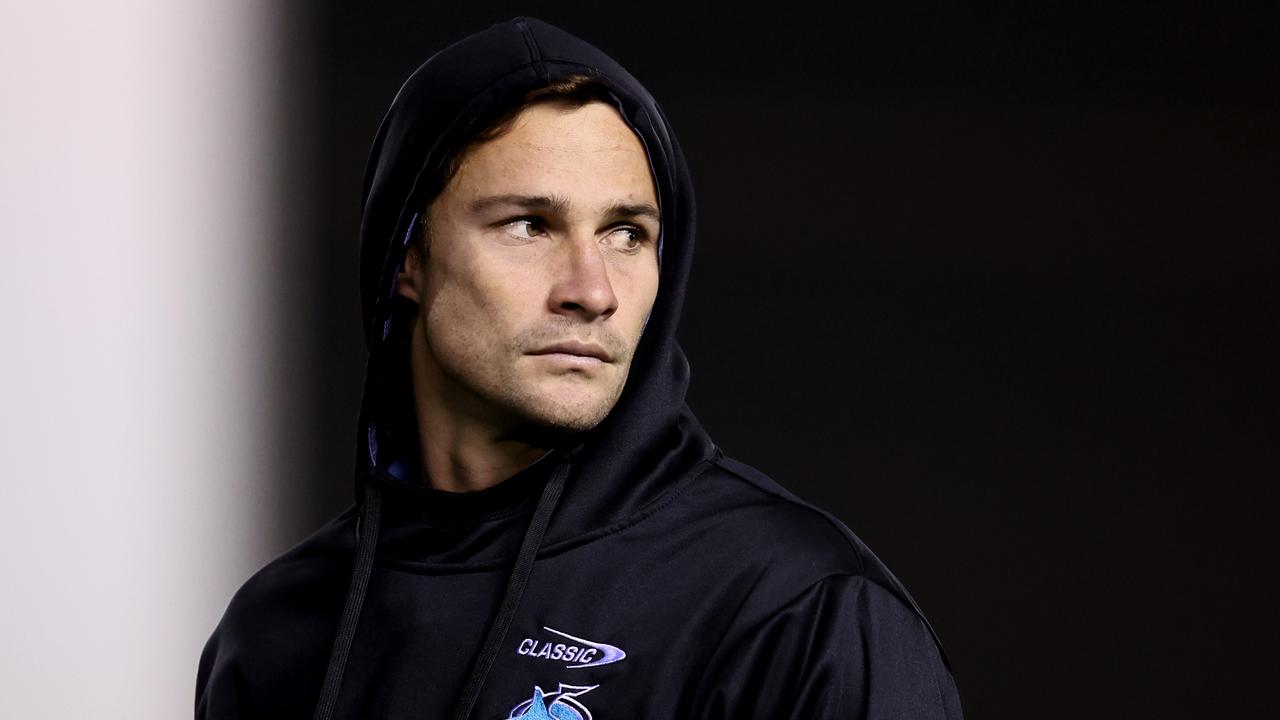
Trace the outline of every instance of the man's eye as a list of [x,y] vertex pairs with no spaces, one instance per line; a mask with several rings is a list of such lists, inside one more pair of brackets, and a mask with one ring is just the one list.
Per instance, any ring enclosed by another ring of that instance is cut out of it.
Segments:
[[520,239],[532,239],[542,234],[545,229],[541,221],[536,218],[524,217],[526,218],[518,218],[507,223],[506,225],[508,233]]
[[623,226],[615,228],[611,231],[608,237],[608,242],[623,250],[630,251],[637,250],[642,245],[645,238],[645,234],[641,229],[631,226]]

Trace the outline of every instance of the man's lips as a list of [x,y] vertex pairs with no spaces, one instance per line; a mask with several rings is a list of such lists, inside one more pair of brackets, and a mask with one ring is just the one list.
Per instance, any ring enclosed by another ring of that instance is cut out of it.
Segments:
[[574,341],[569,341],[549,345],[527,354],[534,355],[564,355],[595,359],[604,362],[612,362],[613,358],[599,345]]

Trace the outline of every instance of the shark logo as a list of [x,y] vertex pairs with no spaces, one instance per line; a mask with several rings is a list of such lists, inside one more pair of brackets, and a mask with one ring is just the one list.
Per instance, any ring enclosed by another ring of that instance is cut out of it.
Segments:
[[508,716],[508,720],[518,719],[527,720],[592,720],[592,713],[576,699],[599,686],[574,686],[561,683],[556,692],[545,695],[540,687],[535,685],[532,698],[522,702],[514,707]]

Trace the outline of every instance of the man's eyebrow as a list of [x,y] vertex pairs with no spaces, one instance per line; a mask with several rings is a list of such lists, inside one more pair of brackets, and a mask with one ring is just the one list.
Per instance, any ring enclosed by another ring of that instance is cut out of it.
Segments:
[[646,217],[656,222],[660,222],[661,218],[659,209],[651,204],[642,202],[640,203],[616,203],[610,206],[606,211],[606,215],[611,217],[634,218]]
[[[514,207],[526,210],[553,213],[563,213],[569,208],[569,201],[561,195],[536,195],[502,194],[479,198],[467,204],[469,211],[474,214],[480,214],[497,207]],[[650,203],[614,203],[605,210],[605,216],[617,218],[637,218],[646,217],[658,222],[661,218],[659,209]]]
[[565,198],[558,196],[507,194],[482,197],[469,203],[468,208],[473,213],[482,213],[495,207],[512,206],[528,210],[535,210],[555,213],[564,211],[568,206],[568,202]]

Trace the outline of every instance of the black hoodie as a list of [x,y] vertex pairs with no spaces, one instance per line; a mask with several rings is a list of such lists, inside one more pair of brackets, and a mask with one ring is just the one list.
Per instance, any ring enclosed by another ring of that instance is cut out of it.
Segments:
[[[366,177],[361,232],[362,291],[369,357],[357,434],[356,505],[252,577],[236,594],[201,656],[196,693],[196,718],[478,718],[960,718],[957,690],[933,632],[901,584],[841,522],[801,502],[759,472],[722,455],[684,403],[690,368],[674,337],[694,248],[694,204],[690,175],[668,122],[649,93],[616,62],[578,38],[538,20],[516,18],[462,40],[435,55],[415,72],[397,95],[377,134]],[[604,83],[648,154],[662,215],[660,288],[619,402],[600,426],[557,447],[533,465],[490,489],[460,495],[432,490],[422,482],[405,361],[406,317],[394,292],[395,278],[424,202],[441,189],[428,186],[453,146],[494,106],[535,86],[573,74],[593,75]]]

